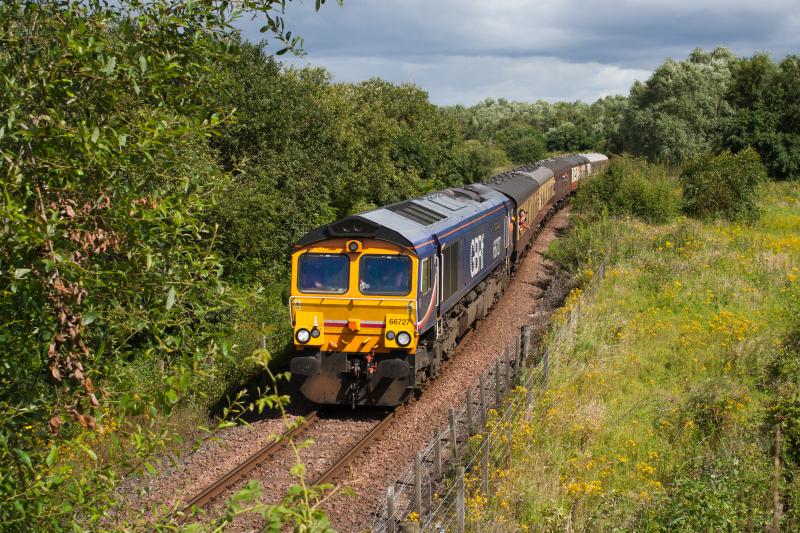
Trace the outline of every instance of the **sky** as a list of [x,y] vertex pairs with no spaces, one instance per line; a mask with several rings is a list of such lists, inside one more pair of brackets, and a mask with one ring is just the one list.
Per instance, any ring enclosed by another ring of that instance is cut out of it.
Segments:
[[[298,65],[324,66],[338,82],[356,82],[377,76],[396,83],[412,82],[428,92],[432,102],[441,105],[472,105],[488,98],[504,98],[515,101],[592,101],[611,94],[627,94],[634,80],[646,80],[654,69],[667,58],[684,59],[693,49],[726,46],[741,56],[766,50],[777,60],[790,53],[800,53],[800,10],[796,0],[434,0],[345,0],[342,7],[330,0],[316,13],[313,0],[288,2],[285,26],[304,38],[305,57],[282,56],[285,61]],[[260,41],[259,20],[245,19],[239,22],[246,39]]]

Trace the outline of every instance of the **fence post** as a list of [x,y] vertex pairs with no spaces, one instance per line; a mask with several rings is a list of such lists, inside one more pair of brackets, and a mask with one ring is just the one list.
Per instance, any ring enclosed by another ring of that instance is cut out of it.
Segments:
[[485,427],[487,423],[487,416],[486,393],[485,378],[485,374],[482,373],[479,378],[480,409],[481,413],[481,423],[482,427]]
[[413,507],[418,516],[420,523],[422,523],[422,458],[420,453],[417,453],[415,457],[414,466],[414,477],[415,487]]
[[523,326],[522,331],[522,338],[521,343],[520,358],[522,362],[522,366],[525,366],[529,355],[531,350],[531,328],[528,326]]
[[507,452],[507,465],[510,466],[511,464],[513,452],[512,454],[512,437],[513,435],[510,423],[506,430]]
[[458,459],[457,438],[456,429],[455,416],[453,408],[449,408],[448,415],[450,430],[450,437],[452,448],[452,456],[454,465],[458,463]]
[[526,326],[523,326],[521,330],[521,337],[515,344],[517,349],[515,354],[517,371],[518,371],[525,366],[525,362],[528,351],[528,345],[526,342],[526,332],[530,329]]
[[506,392],[510,392],[513,388],[515,369],[513,369],[511,364],[512,360],[512,353],[511,349],[507,348],[505,352],[506,356],[506,374],[507,378],[505,382],[505,388]]
[[435,478],[440,479],[443,474],[442,469],[441,446],[441,432],[435,432],[434,457]]
[[394,483],[388,487],[387,492],[387,533],[395,533],[395,522],[394,518],[395,510],[395,488]]
[[498,410],[501,404],[502,398],[502,383],[501,364],[500,359],[495,359],[495,405]]
[[464,533],[465,511],[465,486],[464,477],[465,471],[464,467],[459,466],[457,470],[457,481],[458,485],[456,506],[457,520],[456,529],[457,533]]
[[466,399],[467,437],[471,437],[473,434],[472,408],[472,392],[470,388],[466,392]]
[[484,433],[485,438],[482,444],[482,456],[481,460],[482,464],[481,473],[481,490],[484,496],[488,498],[489,494],[488,475],[489,463],[490,433],[487,429]]
[[546,348],[542,360],[543,382],[543,387],[547,386],[549,374],[549,356],[550,350]]

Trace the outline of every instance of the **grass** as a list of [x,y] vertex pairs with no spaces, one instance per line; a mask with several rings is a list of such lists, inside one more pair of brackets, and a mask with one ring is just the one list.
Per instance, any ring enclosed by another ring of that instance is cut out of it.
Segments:
[[[758,530],[773,521],[774,429],[769,412],[781,393],[770,372],[796,325],[787,310],[800,291],[800,185],[783,183],[763,185],[760,190],[763,217],[753,226],[679,219],[672,224],[652,225],[628,218],[598,218],[594,228],[579,228],[574,238],[587,239],[586,231],[614,240],[604,248],[613,251],[607,277],[569,341],[554,355],[549,384],[530,421],[519,420],[514,427],[516,445],[511,467],[502,474],[494,497],[470,507],[472,523],[483,529],[694,531],[698,530]],[[797,527],[792,462],[783,461],[780,492],[789,504],[782,517],[784,528]],[[585,280],[593,264],[565,265]],[[570,236],[560,246],[568,248]]]

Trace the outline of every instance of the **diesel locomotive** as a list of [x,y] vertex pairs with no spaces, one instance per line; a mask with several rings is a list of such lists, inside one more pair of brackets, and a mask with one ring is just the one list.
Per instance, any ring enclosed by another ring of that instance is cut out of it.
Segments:
[[609,162],[603,154],[590,153],[547,160],[492,177],[489,181],[448,189],[348,217],[311,231],[296,243],[292,259],[290,309],[296,353],[289,364],[295,379],[302,379],[301,390],[308,399],[321,404],[336,404],[392,406],[400,404],[437,374],[443,362],[452,354],[461,338],[501,297],[515,268],[530,249],[535,236],[549,217],[558,210],[580,182],[600,172]]

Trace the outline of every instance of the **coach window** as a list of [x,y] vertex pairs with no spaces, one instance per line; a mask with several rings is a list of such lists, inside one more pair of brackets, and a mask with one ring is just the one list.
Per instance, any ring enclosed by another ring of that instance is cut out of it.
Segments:
[[408,256],[396,255],[363,255],[360,260],[359,275],[359,289],[362,294],[369,295],[406,295],[410,292],[411,284],[411,261]]
[[421,266],[422,273],[421,274],[421,294],[426,294],[431,288],[431,265],[430,267],[431,259],[427,258],[422,261]]
[[349,285],[349,257],[344,254],[323,254],[305,253],[299,257],[298,289],[305,293],[327,293],[342,294],[348,291]]

